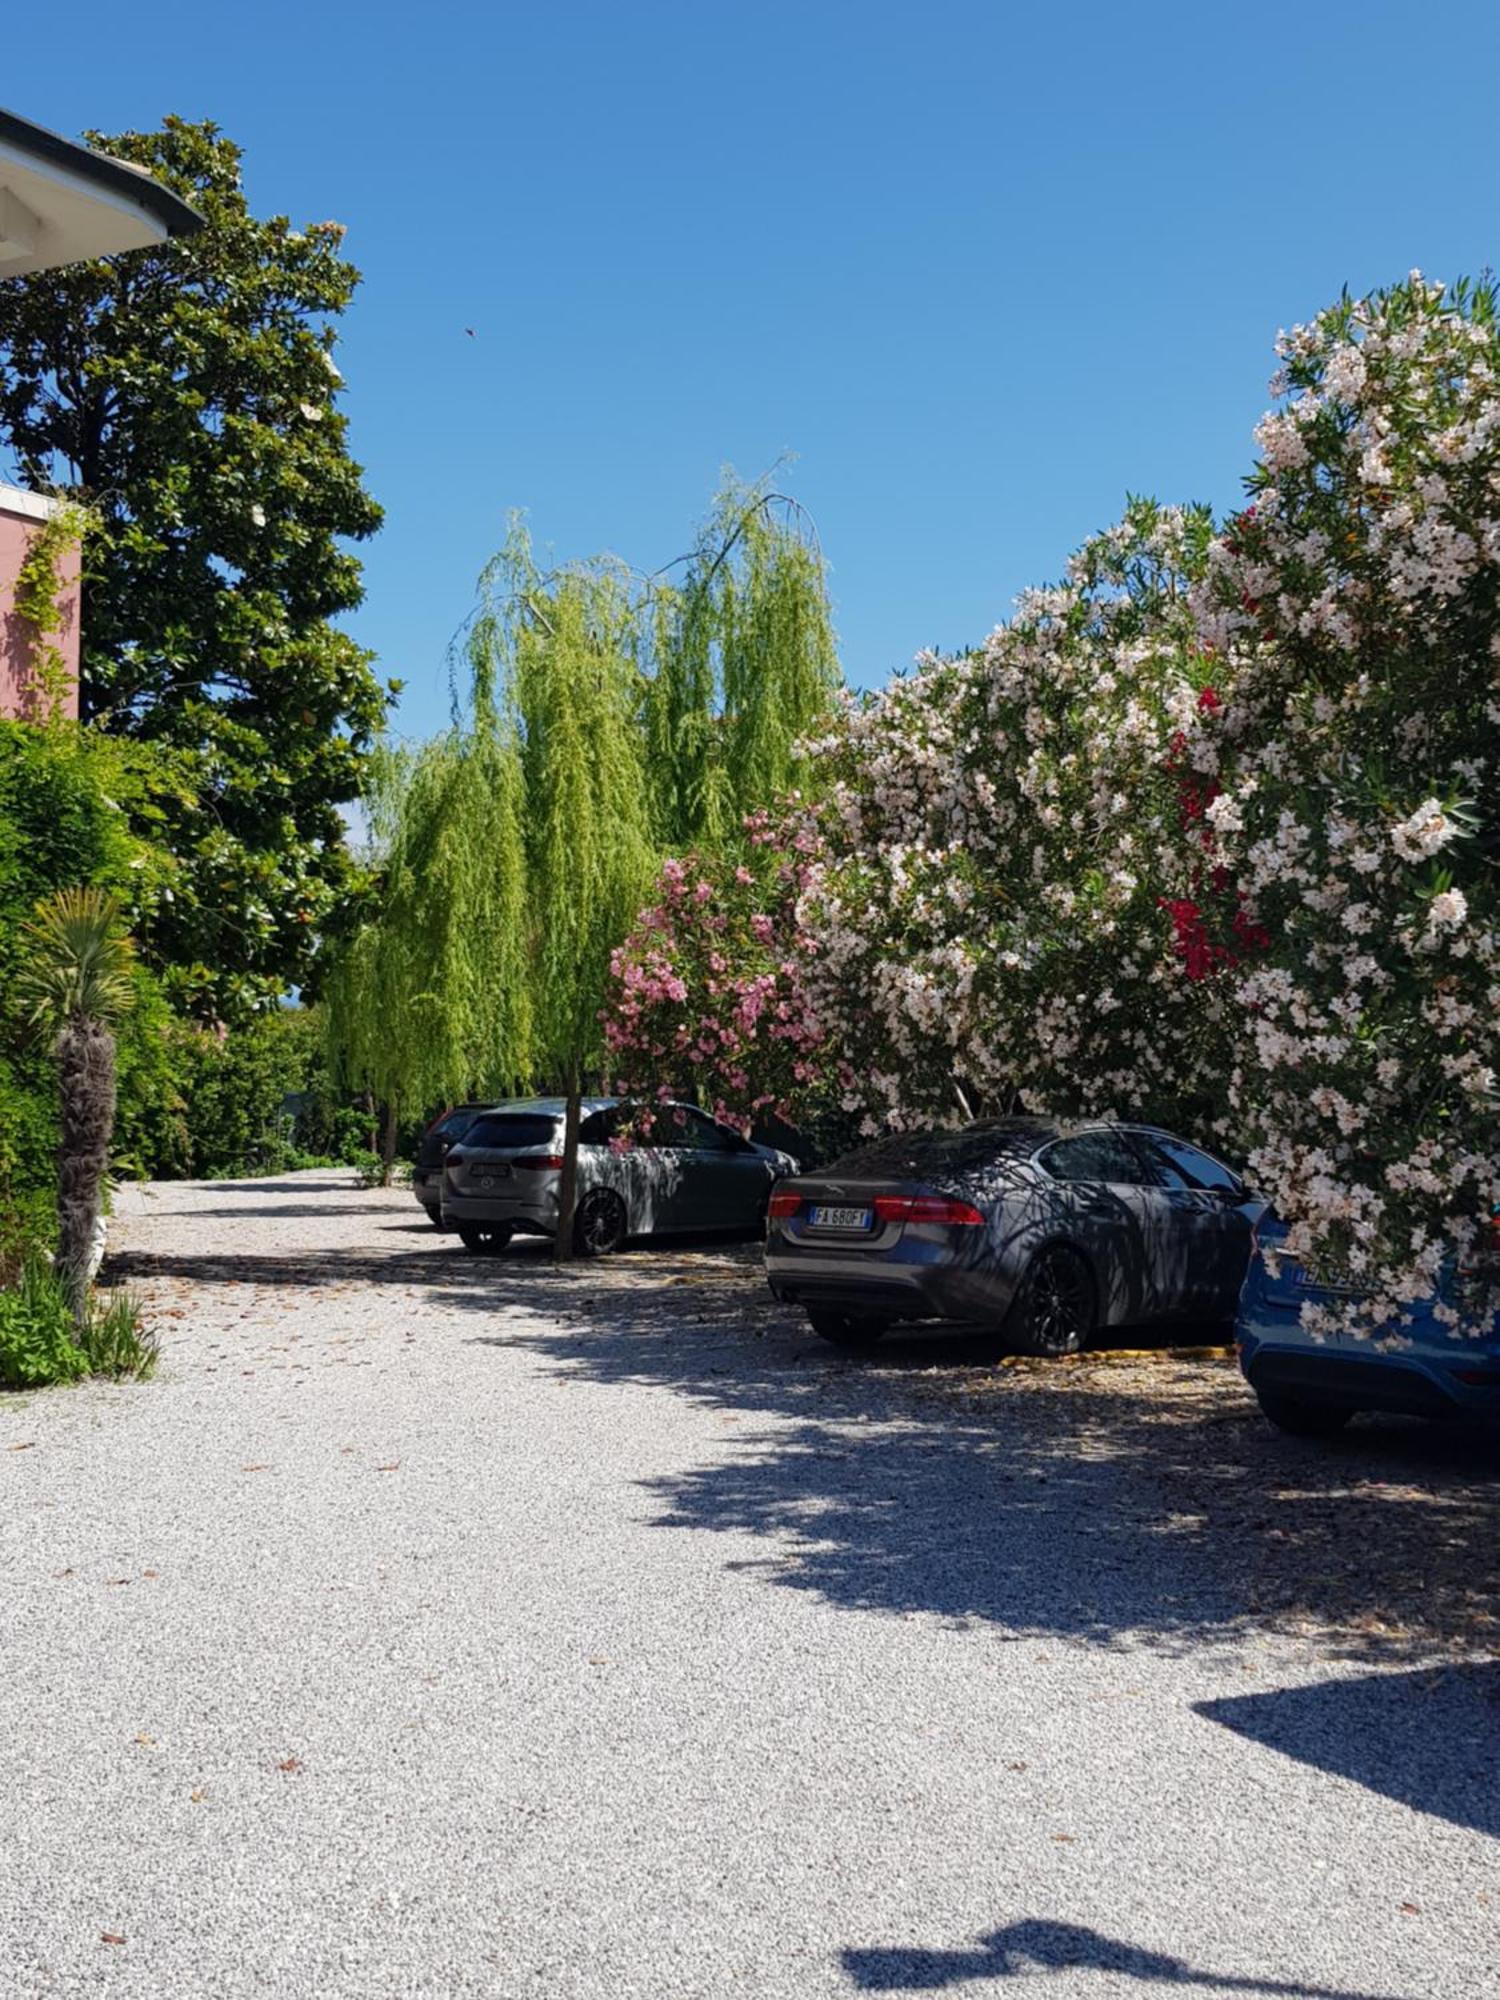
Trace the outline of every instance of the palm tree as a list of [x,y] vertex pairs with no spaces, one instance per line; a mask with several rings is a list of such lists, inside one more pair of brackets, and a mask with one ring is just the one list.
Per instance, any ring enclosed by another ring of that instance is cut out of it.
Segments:
[[61,890],[38,906],[37,917],[23,932],[28,952],[17,982],[17,996],[35,1027],[54,1030],[60,1099],[58,1268],[76,1324],[86,1322],[92,1250],[99,1219],[116,1105],[116,1053],[113,1027],[133,999],[133,945],[121,930],[119,908],[112,897],[96,887]]

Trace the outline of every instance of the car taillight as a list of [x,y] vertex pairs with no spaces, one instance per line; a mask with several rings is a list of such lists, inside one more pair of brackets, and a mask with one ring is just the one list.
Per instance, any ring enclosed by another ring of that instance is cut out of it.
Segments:
[[799,1212],[802,1205],[802,1197],[793,1191],[775,1191],[769,1196],[768,1213],[771,1218],[784,1219],[794,1216]]
[[1500,1211],[1491,1216],[1487,1229],[1479,1231],[1465,1258],[1458,1264],[1458,1274],[1462,1279],[1481,1274],[1494,1275],[1500,1265]]
[[948,1198],[921,1196],[877,1196],[874,1203],[876,1217],[883,1222],[912,1222],[964,1227],[983,1226],[985,1216],[972,1204]]
[[514,1158],[512,1165],[519,1170],[542,1171],[561,1171],[565,1165],[564,1156],[549,1154],[547,1155],[525,1155]]

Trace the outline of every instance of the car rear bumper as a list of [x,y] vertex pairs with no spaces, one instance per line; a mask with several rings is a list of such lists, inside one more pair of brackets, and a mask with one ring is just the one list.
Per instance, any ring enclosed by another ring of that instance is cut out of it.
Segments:
[[442,1194],[442,1213],[445,1223],[453,1227],[507,1223],[514,1228],[551,1235],[555,1232],[558,1202],[554,1190],[487,1192],[481,1195],[457,1193],[450,1186]]
[[441,1170],[431,1171],[414,1167],[411,1186],[414,1197],[434,1220],[440,1217],[442,1206],[442,1183]]
[[[1423,1354],[1381,1353],[1345,1345],[1314,1346],[1309,1343],[1278,1339],[1241,1327],[1240,1336],[1241,1369],[1251,1388],[1348,1409],[1431,1418],[1463,1416],[1500,1422],[1500,1358],[1491,1347],[1476,1345],[1472,1355],[1438,1359]],[[1490,1380],[1464,1381],[1463,1374],[1473,1374]]]
[[905,1242],[892,1251],[862,1256],[838,1245],[820,1247],[793,1243],[773,1226],[765,1257],[768,1284],[774,1296],[783,1303],[893,1320],[928,1319],[997,1321],[1009,1308],[1013,1287],[1007,1278],[992,1269],[968,1267],[952,1262],[951,1250],[928,1241]]

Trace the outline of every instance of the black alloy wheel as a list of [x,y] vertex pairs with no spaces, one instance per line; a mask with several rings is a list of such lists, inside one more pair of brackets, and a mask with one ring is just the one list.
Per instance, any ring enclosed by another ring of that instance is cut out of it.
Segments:
[[1009,1344],[1018,1352],[1057,1359],[1084,1351],[1094,1334],[1097,1314],[1093,1280],[1083,1260],[1073,1251],[1060,1246],[1043,1251],[1030,1268],[1012,1311],[1007,1331]]
[[459,1225],[458,1234],[465,1249],[473,1254],[486,1255],[496,1254],[507,1246],[513,1234],[512,1227],[507,1223]]
[[619,1248],[628,1233],[628,1217],[624,1202],[613,1189],[596,1188],[585,1195],[577,1209],[574,1222],[574,1248],[579,1257],[593,1257],[611,1254]]
[[886,1332],[886,1323],[880,1320],[860,1317],[818,1308],[808,1308],[807,1316],[813,1331],[831,1344],[848,1349],[869,1349],[875,1346]]

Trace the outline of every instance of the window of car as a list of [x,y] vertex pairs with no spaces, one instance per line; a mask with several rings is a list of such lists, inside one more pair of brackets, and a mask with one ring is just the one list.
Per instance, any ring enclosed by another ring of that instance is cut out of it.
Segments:
[[1243,1185],[1228,1168],[1193,1146],[1169,1136],[1141,1133],[1136,1135],[1137,1141],[1160,1167],[1167,1185],[1171,1187],[1199,1190],[1219,1190],[1239,1194]]
[[545,1113],[488,1113],[478,1117],[463,1136],[462,1142],[467,1148],[520,1149],[551,1145],[558,1132],[558,1119]]
[[481,1107],[464,1106],[448,1111],[431,1130],[431,1136],[447,1138],[455,1142],[468,1128],[479,1114]]
[[623,1105],[613,1105],[592,1113],[581,1121],[579,1129],[579,1144],[595,1146],[606,1145],[619,1136],[635,1113],[634,1107]]
[[700,1111],[689,1109],[682,1142],[694,1149],[727,1153],[737,1153],[745,1150],[745,1143],[739,1136]]
[[737,1137],[700,1111],[688,1106],[663,1105],[656,1111],[650,1138],[650,1144],[666,1150],[732,1153],[744,1150]]
[[1080,1133],[1054,1142],[1039,1155],[1039,1163],[1053,1179],[1067,1183],[1110,1183],[1120,1185],[1157,1185],[1158,1176],[1151,1165],[1136,1150],[1129,1136],[1117,1130],[1101,1129]]

